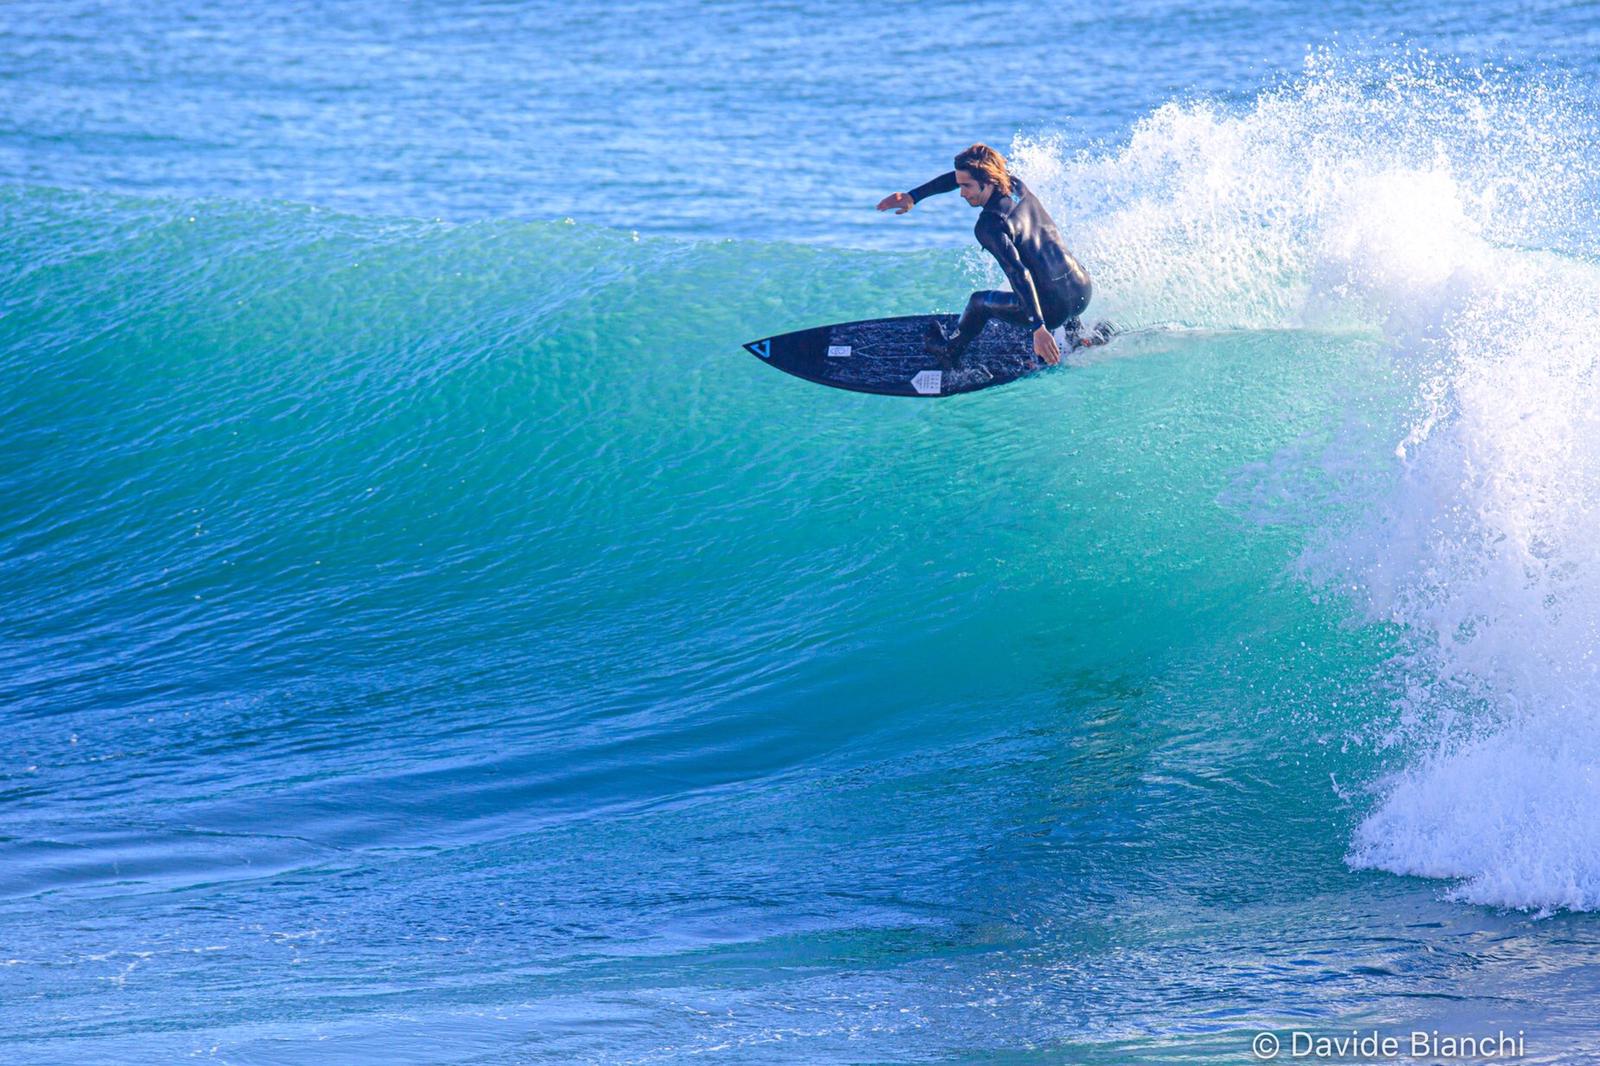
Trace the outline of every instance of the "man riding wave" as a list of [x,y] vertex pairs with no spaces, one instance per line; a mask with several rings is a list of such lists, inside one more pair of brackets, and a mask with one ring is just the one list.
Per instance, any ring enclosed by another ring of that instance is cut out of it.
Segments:
[[1086,271],[1070,254],[1046,209],[1020,179],[1010,174],[1001,154],[984,144],[974,144],[955,157],[954,169],[914,189],[885,197],[876,208],[904,214],[926,197],[959,189],[968,204],[982,209],[973,231],[978,241],[997,260],[1013,291],[984,290],[971,294],[954,333],[947,336],[937,322],[930,324],[926,345],[945,367],[954,367],[991,317],[1032,329],[1034,353],[1052,366],[1060,361],[1060,348],[1052,332],[1064,326],[1071,344],[1095,344],[1105,340],[1099,331],[1087,338],[1077,338],[1081,316],[1090,301],[1092,286]]

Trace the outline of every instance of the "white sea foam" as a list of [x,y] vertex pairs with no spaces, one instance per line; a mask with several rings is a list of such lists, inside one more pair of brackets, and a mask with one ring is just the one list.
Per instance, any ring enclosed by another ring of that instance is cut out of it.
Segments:
[[1105,153],[1068,155],[1050,141],[1015,144],[1014,164],[1069,225],[1074,242],[1122,320],[1243,328],[1356,325],[1380,331],[1400,373],[1415,386],[1415,418],[1393,445],[1393,468],[1355,521],[1326,519],[1303,563],[1308,576],[1354,593],[1367,618],[1402,626],[1411,652],[1382,680],[1403,690],[1385,734],[1395,771],[1372,786],[1371,806],[1350,844],[1351,865],[1454,880],[1459,899],[1526,908],[1600,909],[1600,444],[1600,287],[1591,124],[1573,91],[1556,83],[1446,67],[1415,55],[1363,66],[1315,55],[1303,79],[1264,95],[1242,114],[1201,103],[1167,105],[1136,127],[1127,146]]

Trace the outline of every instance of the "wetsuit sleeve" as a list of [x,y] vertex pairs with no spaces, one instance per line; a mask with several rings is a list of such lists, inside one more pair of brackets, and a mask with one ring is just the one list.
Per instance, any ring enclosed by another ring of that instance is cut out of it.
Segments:
[[956,173],[952,170],[923,184],[910,191],[909,194],[914,204],[929,196],[953,191],[957,188]]
[[980,243],[997,260],[1030,320],[1030,325],[1036,329],[1044,324],[1044,317],[1033,279],[1023,262],[1005,225],[986,214],[976,228],[976,235]]

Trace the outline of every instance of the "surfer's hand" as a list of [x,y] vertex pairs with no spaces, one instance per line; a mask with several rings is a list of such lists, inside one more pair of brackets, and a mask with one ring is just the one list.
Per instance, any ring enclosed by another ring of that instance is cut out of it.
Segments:
[[911,210],[916,203],[907,192],[897,192],[886,197],[877,204],[877,210],[883,211],[895,208],[897,214],[903,214]]
[[1052,332],[1042,325],[1034,333],[1033,337],[1035,354],[1041,358],[1048,364],[1053,366],[1059,363],[1061,354],[1059,346]]

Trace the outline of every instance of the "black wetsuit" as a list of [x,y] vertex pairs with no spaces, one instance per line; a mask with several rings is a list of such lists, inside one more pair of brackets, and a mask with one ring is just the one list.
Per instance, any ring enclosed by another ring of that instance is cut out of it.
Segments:
[[[1052,219],[1024,183],[1013,175],[1010,196],[995,189],[981,211],[974,230],[977,241],[997,259],[1012,288],[1011,292],[988,290],[973,293],[962,314],[955,335],[949,339],[949,354],[958,355],[978,335],[990,318],[998,318],[1030,329],[1067,327],[1069,336],[1079,328],[1078,319],[1089,303],[1092,287],[1087,273],[1068,252]],[[958,188],[955,172],[950,171],[909,192],[913,202]]]

